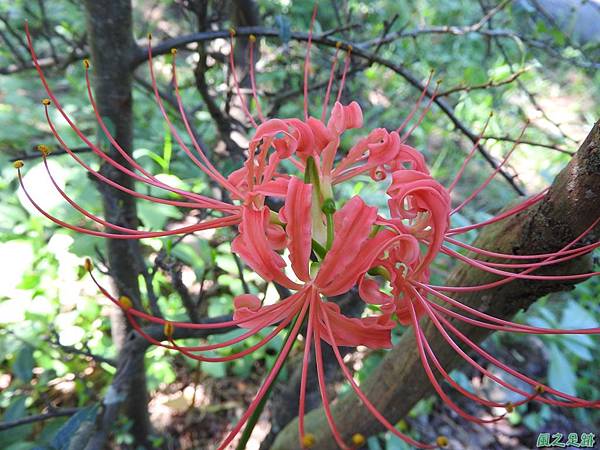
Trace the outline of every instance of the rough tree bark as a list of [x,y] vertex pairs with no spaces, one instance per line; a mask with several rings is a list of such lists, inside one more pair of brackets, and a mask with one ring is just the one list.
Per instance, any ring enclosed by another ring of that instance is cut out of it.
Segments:
[[[92,0],[85,0],[87,28],[94,78],[95,98],[101,115],[117,141],[125,151],[132,152],[133,146],[131,61],[137,51],[132,32],[132,12],[130,0],[110,0],[99,2]],[[104,400],[104,413],[100,415],[97,431],[87,448],[101,448],[110,433],[110,427],[124,399],[128,418],[132,421],[131,431],[137,444],[146,446],[150,432],[150,425],[147,406],[148,402],[143,352],[133,355],[126,350],[125,338],[130,330],[126,318],[116,309],[112,308],[111,318],[113,339],[119,352],[119,368],[125,366],[134,367],[129,372],[130,376],[123,392],[111,392]],[[138,282],[140,246],[138,241],[118,240],[107,240],[107,259],[115,290],[120,295],[126,295],[139,307],[141,301]],[[138,223],[135,198],[99,182],[98,187],[102,195],[105,215],[108,221],[122,226],[135,228]],[[105,176],[128,188],[133,188],[133,179],[107,164],[102,164],[101,171]],[[113,159],[124,165],[129,165],[115,148],[111,146],[107,149]]]
[[[483,230],[474,245],[504,253],[525,254],[557,251],[589,227],[600,214],[600,122],[598,122],[567,167],[558,175],[545,199],[530,209]],[[416,402],[433,392],[422,367],[416,348],[416,343],[412,329],[403,335],[400,342],[389,352],[375,372],[361,387],[378,409],[393,423],[405,416]],[[516,280],[492,290],[455,295],[457,300],[486,313],[504,318],[510,318],[520,310],[529,306],[538,298],[548,293],[570,289],[576,282],[536,282]],[[383,429],[353,393],[337,400],[331,407],[336,423],[347,442],[354,433],[360,432],[368,437]],[[445,341],[429,320],[423,319],[423,327],[428,340],[441,363],[449,370],[460,364],[461,360]],[[306,430],[316,436],[316,448],[322,450],[337,449],[321,408],[308,414],[305,421]],[[494,281],[498,277],[461,264],[451,276],[448,285],[476,285]],[[535,272],[542,274],[584,273],[590,270],[591,258],[585,257]],[[299,449],[296,419],[280,433],[272,447],[273,450]],[[480,341],[490,334],[488,330],[477,328],[453,321],[454,325],[474,341]],[[589,239],[597,239],[600,231],[597,226]]]

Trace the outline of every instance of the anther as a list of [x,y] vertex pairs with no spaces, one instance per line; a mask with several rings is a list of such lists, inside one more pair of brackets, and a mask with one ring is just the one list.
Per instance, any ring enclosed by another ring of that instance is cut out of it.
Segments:
[[174,329],[173,323],[169,321],[166,321],[164,325],[163,332],[165,336],[168,340],[171,340],[173,335]]
[[315,445],[316,441],[315,436],[310,433],[306,433],[302,438],[302,444],[303,448],[311,448]]
[[444,448],[448,446],[449,442],[448,438],[445,436],[438,436],[436,439],[436,444],[440,447],[444,447]]
[[83,66],[84,64],[85,69],[89,69],[90,67],[90,61],[88,59],[84,59],[83,62]]
[[131,300],[129,297],[125,296],[120,296],[118,302],[120,307],[124,310],[126,310],[131,309],[133,305]]
[[546,391],[545,390],[544,386],[538,384],[538,385],[535,386],[535,390],[537,394],[542,394]]
[[512,402],[508,402],[505,406],[507,413],[512,413],[514,410],[514,404]]
[[21,160],[17,160],[13,162],[13,167],[17,169],[19,169],[23,167],[24,166],[24,162]]
[[150,33],[149,32],[147,36],[148,40],[152,40],[152,34]]
[[250,42],[255,43],[257,38],[256,37],[254,34],[250,34],[248,38]]
[[230,36],[232,37],[236,35],[236,32],[235,28],[231,27],[229,29]]
[[366,441],[365,436],[359,433],[357,433],[353,435],[351,439],[354,445],[359,447],[364,445]]
[[36,148],[44,157],[48,156],[51,152],[50,148],[47,146],[43,144],[39,144]]
[[172,48],[171,47],[170,52],[172,55],[176,55],[178,51],[176,48]]
[[352,45],[348,45],[347,48],[348,53],[351,53],[353,51],[353,47]]
[[335,47],[336,45],[336,49],[340,49],[342,47],[342,43],[341,41],[337,41]]
[[85,258],[84,263],[84,268],[87,272],[91,272],[93,268],[93,264],[90,258]]
[[44,98],[41,102],[44,106],[48,106],[51,105],[51,100],[47,98]]

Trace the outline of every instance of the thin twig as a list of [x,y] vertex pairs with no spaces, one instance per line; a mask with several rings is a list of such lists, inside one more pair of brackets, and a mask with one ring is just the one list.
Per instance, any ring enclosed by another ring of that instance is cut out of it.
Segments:
[[47,420],[54,418],[61,417],[70,416],[78,412],[80,408],[64,408],[58,409],[43,414],[25,417],[18,419],[4,422],[0,423],[0,431],[6,430],[24,425]]

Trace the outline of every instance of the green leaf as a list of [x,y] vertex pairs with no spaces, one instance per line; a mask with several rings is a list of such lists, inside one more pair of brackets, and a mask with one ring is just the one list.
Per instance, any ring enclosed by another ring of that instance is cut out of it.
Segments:
[[201,370],[205,373],[215,378],[221,378],[226,376],[227,372],[227,366],[225,362],[212,362],[208,363],[202,362],[201,365]]
[[98,412],[99,407],[98,404],[94,404],[94,405],[84,408],[71,417],[61,428],[56,434],[52,440],[51,447],[56,450],[65,450],[69,449],[70,442],[80,429],[88,423],[94,422]]
[[[32,431],[32,425],[28,424],[8,429],[0,432],[0,448],[5,448],[14,443],[17,442],[23,441],[25,436],[26,436]],[[2,416],[2,421],[7,422],[23,418],[26,414],[26,405],[27,397],[23,396],[19,396],[14,398]]]
[[170,131],[166,123],[165,125],[165,129],[163,149],[163,155],[162,159],[163,163],[162,170],[168,174],[172,155],[172,139]]
[[600,326],[598,322],[594,317],[591,312],[580,306],[576,301],[571,300],[567,303],[567,307],[564,309],[560,323],[560,328],[571,329],[596,328]]
[[570,395],[576,395],[576,385],[577,377],[569,361],[555,344],[550,344],[550,360],[548,372],[548,383],[552,388]]
[[34,349],[30,345],[24,344],[20,349],[17,354],[14,362],[12,368],[15,376],[25,382],[29,382],[33,376],[34,361],[33,354]]
[[584,335],[569,335],[567,336],[563,336],[560,342],[563,346],[578,357],[587,361],[593,361],[593,356],[591,350],[594,346],[594,343],[590,336]]

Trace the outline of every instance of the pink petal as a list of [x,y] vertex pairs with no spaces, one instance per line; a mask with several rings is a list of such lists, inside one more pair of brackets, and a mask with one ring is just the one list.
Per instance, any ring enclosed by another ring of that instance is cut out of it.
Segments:
[[403,249],[400,255],[407,258],[412,257],[419,252],[419,245],[417,240],[412,235],[406,234],[397,234],[389,230],[384,230],[379,232],[376,236],[365,241],[360,250],[353,258],[353,263],[345,270],[339,274],[326,285],[319,285],[323,294],[330,296],[338,295],[350,290],[369,269],[380,264],[378,259],[388,248],[392,252],[398,249],[399,253]]
[[364,275],[360,278],[359,285],[359,294],[362,300],[370,304],[380,305],[392,302],[393,298],[391,296],[384,293],[380,291],[379,284],[375,280],[368,278]]
[[236,237],[232,243],[232,250],[236,253],[255,271],[267,281],[274,281],[286,287],[293,289],[297,289],[302,287],[288,279],[282,271],[286,264],[282,257],[274,251],[268,241],[265,229],[265,223],[268,223],[269,215],[269,208],[264,208],[257,210],[251,206],[247,206],[242,209],[242,221],[239,227],[240,234]]
[[289,243],[290,259],[292,267],[298,278],[304,281],[310,281],[309,268],[309,262],[311,250],[312,232],[311,205],[312,185],[304,183],[296,177],[291,177],[289,184],[285,204],[280,213],[281,220],[286,223],[286,232],[289,239]]
[[255,295],[247,294],[240,295],[234,298],[234,309],[233,320],[249,319],[238,325],[242,328],[252,329],[253,328],[263,328],[276,323],[290,316],[298,306],[296,301],[299,297],[298,293],[287,298],[276,304],[265,306],[261,306],[261,302]]
[[361,108],[357,102],[353,101],[350,105],[344,106],[340,103],[336,102],[333,108],[327,127],[338,135],[349,129],[362,127],[363,123],[363,117]]
[[324,287],[347,270],[351,270],[351,266],[356,264],[356,256],[362,245],[367,239],[377,216],[376,208],[367,206],[360,197],[355,196],[346,203],[343,208],[334,213],[334,221],[335,237],[331,248],[324,259],[314,283],[320,287]]
[[308,126],[311,128],[315,142],[315,152],[318,156],[326,146],[334,139],[333,135],[323,122],[313,117],[310,117],[307,122]]
[[319,302],[319,319],[316,325],[321,328],[321,336],[327,343],[331,344],[322,314],[327,314],[328,319],[331,326],[333,336],[335,341],[338,346],[344,346],[355,347],[361,345],[374,349],[387,348],[392,348],[391,337],[391,329],[396,326],[387,316],[360,318],[349,318],[340,313],[340,308],[337,304],[329,302],[325,303]]

